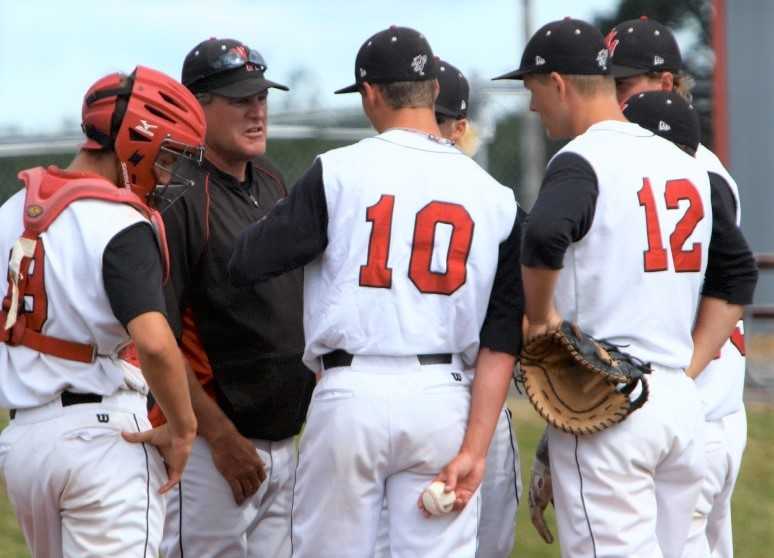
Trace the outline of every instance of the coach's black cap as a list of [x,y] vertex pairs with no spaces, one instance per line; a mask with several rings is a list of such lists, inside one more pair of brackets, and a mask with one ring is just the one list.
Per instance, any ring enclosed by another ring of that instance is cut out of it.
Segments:
[[579,75],[608,75],[608,53],[602,34],[593,26],[581,20],[566,18],[565,19],[551,22],[545,25],[532,36],[526,46],[518,69],[492,79],[506,79],[523,79],[525,75],[530,74],[558,72],[562,74]]
[[625,21],[615,26],[607,35],[606,42],[610,55],[611,74],[617,78],[621,78],[655,72],[667,71],[676,72],[682,68],[682,60],[679,48],[675,38],[670,29],[657,21],[643,17],[639,19]]
[[467,117],[467,113],[469,100],[469,85],[467,80],[458,68],[443,60],[437,58],[437,77],[440,87],[440,91],[435,103],[435,112],[440,115],[457,119]]
[[266,90],[271,87],[287,91],[288,87],[269,80],[264,77],[267,66],[260,53],[233,39],[220,39],[212,38],[200,43],[189,52],[184,61],[181,82],[194,93],[211,93],[232,98],[248,97]]
[[375,83],[387,83],[403,81],[424,81],[436,78],[436,61],[429,43],[422,34],[411,28],[393,26],[370,37],[360,48],[356,56],[355,69],[355,84],[335,91],[335,94],[357,92],[362,82]]
[[628,99],[623,107],[623,112],[627,119],[677,144],[685,145],[695,151],[700,141],[700,123],[696,110],[681,96],[677,92],[655,91],[636,94]]

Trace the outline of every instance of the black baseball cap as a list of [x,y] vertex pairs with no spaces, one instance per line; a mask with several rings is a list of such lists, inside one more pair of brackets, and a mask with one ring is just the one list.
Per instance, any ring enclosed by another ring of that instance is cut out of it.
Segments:
[[695,151],[700,141],[700,124],[697,112],[681,95],[672,91],[651,91],[636,94],[627,100],[623,107],[623,112],[627,119],[674,143],[684,145]]
[[363,82],[378,84],[405,81],[422,81],[436,79],[436,61],[429,43],[421,33],[412,28],[393,26],[374,35],[364,42],[357,53],[355,65],[355,84],[335,91],[336,94],[357,92]]
[[643,16],[639,19],[625,21],[615,26],[607,35],[606,42],[610,55],[611,74],[617,78],[622,78],[654,72],[668,71],[677,73],[682,67],[682,59],[678,45],[672,31],[664,25],[656,21]]
[[288,87],[269,80],[264,77],[267,66],[262,56],[256,51],[236,40],[211,38],[196,45],[187,55],[183,64],[181,82],[194,93],[210,93],[232,98],[248,97],[271,88],[275,88],[287,91]]
[[608,53],[602,33],[589,23],[569,17],[551,22],[543,26],[531,37],[526,46],[518,69],[494,78],[494,80],[507,79],[522,80],[526,74],[545,74],[553,72],[569,75],[608,75]]
[[466,78],[458,68],[443,60],[437,58],[436,62],[437,70],[437,77],[440,87],[440,91],[435,103],[435,112],[440,115],[457,119],[467,117],[467,112],[469,100],[469,84]]

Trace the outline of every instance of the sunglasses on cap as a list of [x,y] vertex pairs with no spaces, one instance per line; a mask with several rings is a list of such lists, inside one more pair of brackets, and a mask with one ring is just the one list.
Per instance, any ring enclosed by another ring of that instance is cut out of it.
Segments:
[[231,48],[221,54],[207,64],[196,76],[189,79],[189,83],[198,81],[223,72],[240,68],[248,64],[255,66],[255,69],[262,73],[266,71],[267,67],[265,60],[258,51],[240,45]]

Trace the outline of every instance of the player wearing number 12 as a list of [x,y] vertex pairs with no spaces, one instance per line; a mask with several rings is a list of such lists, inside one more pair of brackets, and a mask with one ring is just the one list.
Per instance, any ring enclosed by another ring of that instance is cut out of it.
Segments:
[[[749,275],[736,268],[737,257],[749,252],[743,238],[734,227],[716,231],[710,182],[706,170],[691,156],[650,131],[626,121],[617,102],[614,82],[608,71],[608,51],[600,32],[583,21],[567,19],[546,24],[528,41],[519,69],[501,77],[522,80],[531,94],[530,109],[538,112],[548,133],[553,139],[574,138],[550,160],[538,199],[526,222],[522,258],[529,339],[558,327],[564,319],[577,323],[584,332],[623,347],[630,355],[651,364],[649,400],[625,420],[602,431],[581,436],[548,427],[548,453],[562,556],[679,557],[686,540],[703,475],[703,416],[696,386],[686,373],[695,352],[718,351],[751,298]],[[530,502],[541,487],[533,482]],[[709,325],[718,335],[706,335]]]
[[[265,220],[250,227],[240,238],[230,264],[233,281],[245,285],[305,264],[304,322],[306,339],[305,362],[312,369],[323,368],[313,396],[301,445],[293,512],[293,557],[338,558],[372,556],[383,499],[388,499],[391,556],[466,557],[475,556],[480,498],[478,487],[485,468],[486,453],[503,404],[521,338],[522,302],[519,257],[520,222],[513,192],[496,181],[440,135],[432,106],[438,91],[436,60],[426,39],[413,29],[394,27],[375,34],[362,45],[355,60],[356,83],[338,92],[360,92],[364,111],[380,135],[323,154]],[[453,513],[426,518],[417,504],[422,490],[437,479],[457,494]],[[472,382],[463,370],[476,365]]]

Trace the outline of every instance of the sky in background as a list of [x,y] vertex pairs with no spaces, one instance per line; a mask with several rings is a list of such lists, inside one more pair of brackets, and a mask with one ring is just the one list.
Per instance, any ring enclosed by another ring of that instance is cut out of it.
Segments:
[[[522,0],[188,0],[0,0],[0,136],[14,131],[24,133],[52,133],[79,123],[82,94],[96,78],[113,71],[130,71],[136,64],[148,65],[178,78],[183,58],[195,44],[211,36],[236,38],[261,51],[268,64],[267,78],[297,86],[290,94],[275,91],[270,98],[271,111],[307,107],[312,97],[323,107],[357,106],[358,95],[332,95],[333,90],[350,84],[354,78],[354,59],[359,46],[372,34],[393,24],[413,27],[426,34],[436,54],[455,64],[467,74],[491,77],[517,67],[524,43]],[[612,10],[618,0],[532,0],[534,28],[565,16],[587,19]]]

